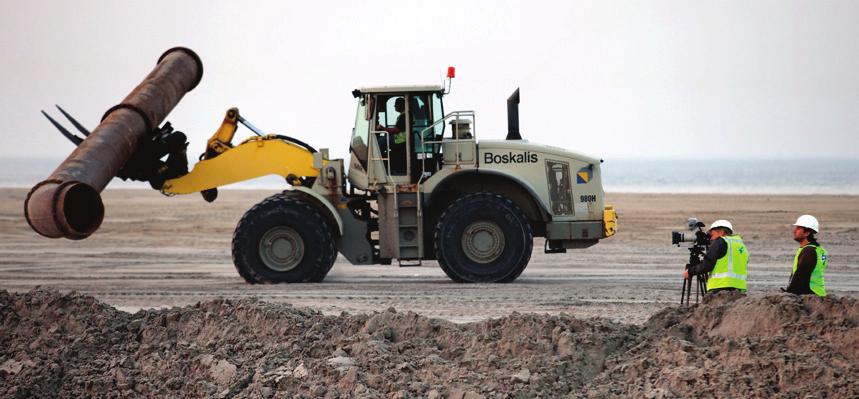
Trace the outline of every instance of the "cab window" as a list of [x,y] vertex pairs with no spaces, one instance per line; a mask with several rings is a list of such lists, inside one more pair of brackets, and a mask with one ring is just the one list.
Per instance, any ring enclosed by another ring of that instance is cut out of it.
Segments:
[[[441,96],[439,93],[432,93],[432,108],[433,122],[437,122],[444,118],[444,113]],[[438,141],[443,137],[445,125],[444,123],[438,123],[434,129]]]
[[[407,97],[402,95],[380,95],[375,98],[379,104],[376,120],[380,129],[388,131],[378,133],[377,137],[381,155],[388,160],[388,167],[392,175],[407,175],[407,169],[408,145],[407,147],[409,121],[407,109]],[[402,102],[402,115],[397,109],[398,102]]]
[[[413,148],[416,153],[421,153],[432,152],[432,145],[425,145],[421,148],[422,142],[433,141],[433,130],[425,131],[432,123],[432,111],[429,100],[429,95],[414,95],[410,97],[410,109],[412,125]],[[421,135],[423,132],[423,138]]]
[[386,127],[392,127],[396,124],[399,113],[396,111],[395,106],[396,101],[398,98],[402,98],[402,96],[395,96],[389,97],[384,101],[385,107],[379,110],[378,120],[380,124]]
[[357,158],[365,169],[367,168],[369,126],[372,113],[372,101],[369,101],[368,96],[364,96],[359,100],[353,132],[350,146],[350,150]]

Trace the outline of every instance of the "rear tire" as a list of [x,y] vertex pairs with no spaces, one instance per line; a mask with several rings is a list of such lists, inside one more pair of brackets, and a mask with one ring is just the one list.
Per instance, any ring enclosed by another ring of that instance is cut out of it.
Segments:
[[440,217],[435,229],[434,240],[435,254],[440,267],[453,281],[472,283],[501,283],[512,282],[522,273],[529,262],[533,246],[533,233],[529,223],[520,208],[508,198],[493,193],[475,193],[463,196],[450,205]]
[[264,200],[246,212],[239,222],[233,235],[232,248],[233,261],[238,272],[248,283],[255,284],[321,282],[333,265],[337,255],[334,238],[327,222],[317,210],[302,200],[277,194]]

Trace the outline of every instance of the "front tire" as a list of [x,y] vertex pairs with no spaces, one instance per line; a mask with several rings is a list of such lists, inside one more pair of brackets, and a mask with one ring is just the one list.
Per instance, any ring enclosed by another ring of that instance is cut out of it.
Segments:
[[476,193],[463,196],[450,205],[440,217],[435,229],[434,240],[436,258],[443,271],[455,282],[479,283],[512,282],[520,275],[529,262],[533,245],[533,233],[529,223],[520,208],[511,200],[498,194],[486,193]]
[[288,283],[321,282],[333,265],[337,255],[334,238],[327,222],[317,210],[302,200],[277,194],[264,200],[247,211],[239,222],[234,233],[232,244],[232,253],[235,267],[241,276],[249,283]]

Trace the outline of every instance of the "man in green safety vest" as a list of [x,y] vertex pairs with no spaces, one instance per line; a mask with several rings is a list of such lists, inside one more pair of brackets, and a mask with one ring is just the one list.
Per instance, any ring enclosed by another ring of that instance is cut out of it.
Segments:
[[815,236],[819,231],[819,221],[812,215],[801,215],[794,225],[794,240],[798,242],[800,246],[797,250],[793,262],[793,267],[788,288],[784,291],[799,295],[815,294],[821,297],[826,297],[824,274],[828,264],[828,253],[817,241]]
[[390,137],[388,141],[390,148],[388,148],[388,156],[390,164],[391,173],[394,175],[401,175],[406,174],[407,162],[406,163],[407,149],[407,137],[405,105],[405,99],[402,97],[396,97],[394,104],[394,110],[400,114],[397,117],[395,125],[391,127],[386,127],[377,123],[376,131],[384,131],[388,133]]
[[738,291],[745,292],[747,288],[747,270],[749,253],[740,236],[734,234],[732,224],[726,220],[716,220],[710,227],[708,233],[710,237],[710,244],[702,262],[699,264],[684,271],[684,278],[688,279],[689,275],[710,274],[706,284],[708,293],[719,291]]

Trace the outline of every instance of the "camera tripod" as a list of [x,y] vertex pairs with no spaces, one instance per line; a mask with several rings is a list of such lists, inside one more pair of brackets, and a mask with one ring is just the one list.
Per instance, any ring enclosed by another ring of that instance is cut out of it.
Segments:
[[[696,279],[696,305],[699,301],[699,294],[702,299],[705,292],[706,294],[707,289],[706,285],[708,277],[707,273],[693,276]],[[691,304],[690,300],[692,287],[692,275],[688,278],[684,278],[681,295],[681,300],[680,304],[683,305],[685,299],[685,305],[689,306]]]
[[[689,236],[679,232],[672,232],[672,245],[681,246],[681,243],[691,243],[689,249],[689,262],[685,265],[685,269],[688,270],[702,263],[706,251],[710,243],[710,239],[708,235],[703,229],[705,225],[696,218],[690,218],[687,223],[689,229],[695,235]],[[708,273],[703,273],[695,276],[696,280],[696,305],[700,296],[702,299],[707,290],[707,285]],[[690,302],[692,286],[692,275],[688,278],[684,278],[681,293],[681,307],[684,303],[688,306]]]

